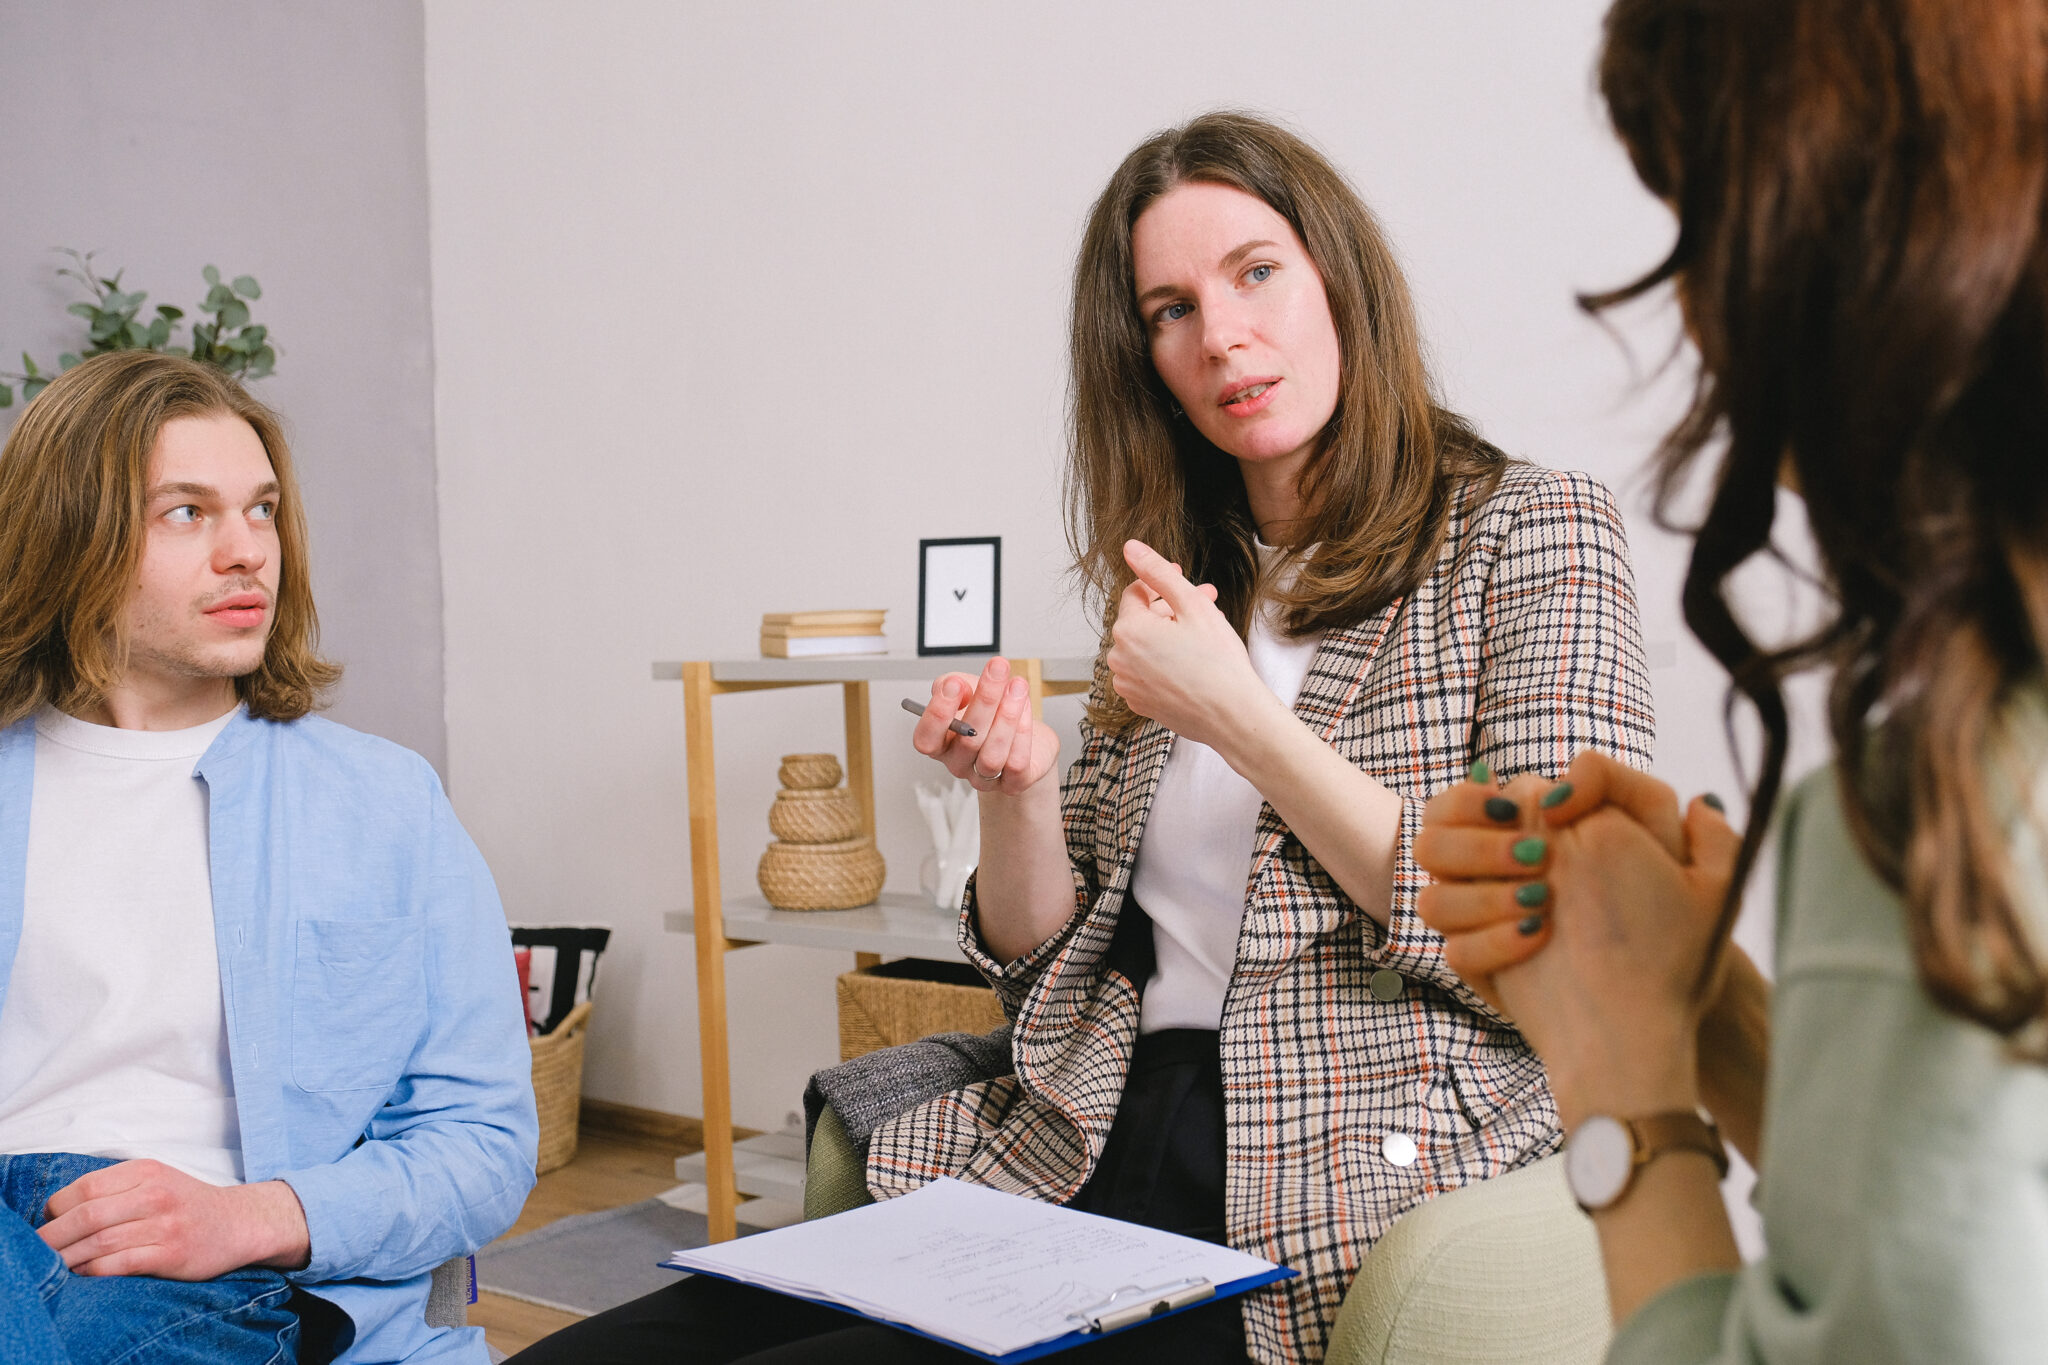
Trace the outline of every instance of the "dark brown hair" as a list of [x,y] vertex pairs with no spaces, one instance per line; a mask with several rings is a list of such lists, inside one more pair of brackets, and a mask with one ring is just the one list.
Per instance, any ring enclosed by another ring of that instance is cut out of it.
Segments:
[[[1685,620],[1760,714],[1766,741],[1738,869],[1748,873],[1778,793],[1788,733],[1781,681],[1803,667],[1833,664],[1829,709],[1844,808],[1866,859],[1904,898],[1920,977],[1935,1002],[2038,1050],[2048,1005],[2042,957],[2014,897],[1998,792],[2028,793],[2031,774],[1985,773],[2013,689],[2040,675],[2048,632],[2048,148],[2048,20],[2040,0],[1620,0],[1609,13],[1599,79],[1614,122],[1644,183],[1677,212],[1678,238],[1666,260],[1631,287],[1584,302],[1599,309],[1673,280],[1702,362],[1690,409],[1658,454],[1661,517],[1705,451],[1721,451],[1683,590]],[[1801,488],[1836,607],[1816,634],[1781,649],[1760,649],[1729,607],[1726,581],[1739,565],[1769,546],[1781,470]]]
[[257,718],[292,720],[311,712],[342,670],[317,655],[317,619],[307,573],[307,533],[290,455],[278,418],[222,371],[199,362],[138,350],[97,356],[61,375],[28,404],[0,454],[0,708],[1,728],[48,704],[73,713],[95,706],[126,668],[125,612],[141,564],[150,458],[164,424],[177,419],[227,414],[248,422],[268,454],[280,490],[275,520],[281,559],[274,623],[260,667],[235,681],[237,695]]
[[[1237,463],[1180,417],[1151,360],[1148,334],[1138,308],[1130,234],[1148,205],[1183,182],[1227,185],[1264,201],[1291,224],[1321,276],[1343,358],[1338,405],[1301,477],[1305,519],[1294,528],[1294,544],[1318,546],[1280,602],[1284,629],[1299,634],[1355,624],[1414,588],[1431,572],[1456,498],[1489,496],[1505,458],[1434,400],[1406,283],[1374,217],[1338,171],[1305,141],[1263,118],[1217,111],[1151,137],[1126,157],[1093,207],[1076,267],[1071,320],[1070,445],[1065,484],[1069,538],[1079,579],[1104,618],[1104,651],[1115,600],[1133,578],[1121,555],[1125,540],[1139,538],[1182,566],[1191,580],[1216,584],[1219,606],[1242,634],[1248,627],[1257,584],[1256,531]],[[1090,703],[1090,722],[1109,731],[1127,727],[1133,715],[1103,677]]]

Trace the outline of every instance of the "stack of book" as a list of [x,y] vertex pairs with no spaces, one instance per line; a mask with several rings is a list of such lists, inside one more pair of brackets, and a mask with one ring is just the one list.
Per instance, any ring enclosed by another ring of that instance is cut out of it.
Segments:
[[886,654],[888,645],[883,634],[884,609],[778,613],[763,614],[760,641],[762,657],[785,658]]

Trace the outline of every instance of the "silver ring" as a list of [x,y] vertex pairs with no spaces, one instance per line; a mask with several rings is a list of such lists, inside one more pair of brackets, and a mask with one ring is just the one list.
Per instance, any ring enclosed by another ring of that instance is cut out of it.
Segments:
[[974,777],[983,783],[995,784],[1000,782],[1002,775],[1001,771],[993,775],[983,773],[976,764],[970,761],[970,770]]

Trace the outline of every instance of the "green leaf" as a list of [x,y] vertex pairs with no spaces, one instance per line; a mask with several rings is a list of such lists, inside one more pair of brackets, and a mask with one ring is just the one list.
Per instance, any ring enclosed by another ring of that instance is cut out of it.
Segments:
[[253,324],[243,329],[242,338],[250,343],[252,347],[259,346],[266,340],[268,334],[266,326],[259,324]]
[[23,367],[27,376],[33,377],[38,374],[36,363],[25,350],[22,354]]
[[251,378],[266,377],[272,373],[276,359],[276,351],[271,347],[266,345],[259,348],[251,358]]
[[206,283],[210,286],[217,286],[220,282],[220,273],[217,267],[210,264],[203,268],[202,275]]
[[162,352],[167,355],[182,357],[189,357],[191,353],[189,349],[185,347],[165,347]]
[[233,292],[227,285],[216,285],[211,288],[200,306],[203,311],[217,312],[228,305],[237,302]]
[[126,338],[127,348],[134,349],[143,349],[147,347],[147,333],[145,328],[139,323],[131,321],[126,323],[123,329],[123,334]]
[[122,330],[125,321],[116,314],[102,314],[95,319],[89,330],[89,339],[95,343],[103,343]]
[[159,305],[156,311],[162,317],[174,321],[183,318],[185,314],[183,310],[171,305]]
[[46,387],[50,381],[46,378],[24,380],[22,384],[22,394],[24,402],[30,401]]
[[236,293],[247,299],[253,300],[261,298],[261,288],[258,282],[254,277],[247,275],[236,276],[232,283],[232,287]]
[[235,301],[226,305],[219,310],[218,321],[220,327],[226,330],[236,330],[248,324],[250,316],[249,311],[245,304]]
[[93,305],[81,302],[69,305],[66,310],[69,314],[85,319],[89,322],[97,316],[98,311]]
[[81,363],[81,357],[75,353],[66,352],[60,354],[58,361],[60,371],[68,371]]
[[11,387],[4,385],[0,385],[0,408],[6,408],[11,406],[13,402],[13,393]]
[[149,325],[146,331],[146,343],[151,350],[160,349],[169,339],[171,331],[170,319],[160,317]]

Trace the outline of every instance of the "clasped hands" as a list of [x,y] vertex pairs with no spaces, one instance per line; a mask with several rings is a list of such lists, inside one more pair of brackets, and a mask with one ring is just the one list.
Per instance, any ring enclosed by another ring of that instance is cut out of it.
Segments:
[[99,1276],[146,1275],[172,1280],[203,1281],[252,1265],[289,1269],[305,1265],[309,1251],[307,1223],[296,1195],[287,1183],[275,1180],[240,1186],[214,1186],[155,1160],[130,1160],[89,1172],[51,1196],[39,1234],[74,1273]]
[[[1189,583],[1178,567],[1138,540],[1126,542],[1124,556],[1136,577],[1120,596],[1105,662],[1118,692],[1137,714],[1160,723],[1177,734],[1220,749],[1233,717],[1262,702],[1278,704],[1251,666],[1243,641],[1216,606],[1214,585]],[[1059,740],[1049,726],[1030,717],[1025,682],[1011,676],[1007,659],[992,658],[979,676],[951,672],[934,681],[931,701],[913,731],[913,746],[983,791],[1017,795],[1033,787],[1055,764]],[[950,732],[947,724],[956,717],[978,732],[972,738]]]
[[1699,1025],[1720,992],[1726,969],[1699,990],[1741,840],[1710,797],[1696,798],[1681,812],[1671,787],[1597,752],[1580,753],[1557,784],[1525,775],[1497,789],[1482,769],[1428,802],[1414,858],[1436,881],[1420,893],[1419,914],[1446,939],[1445,960],[1485,999],[1513,1020],[1545,1063],[1567,1128],[1594,1112],[1629,1117],[1699,1105]]

